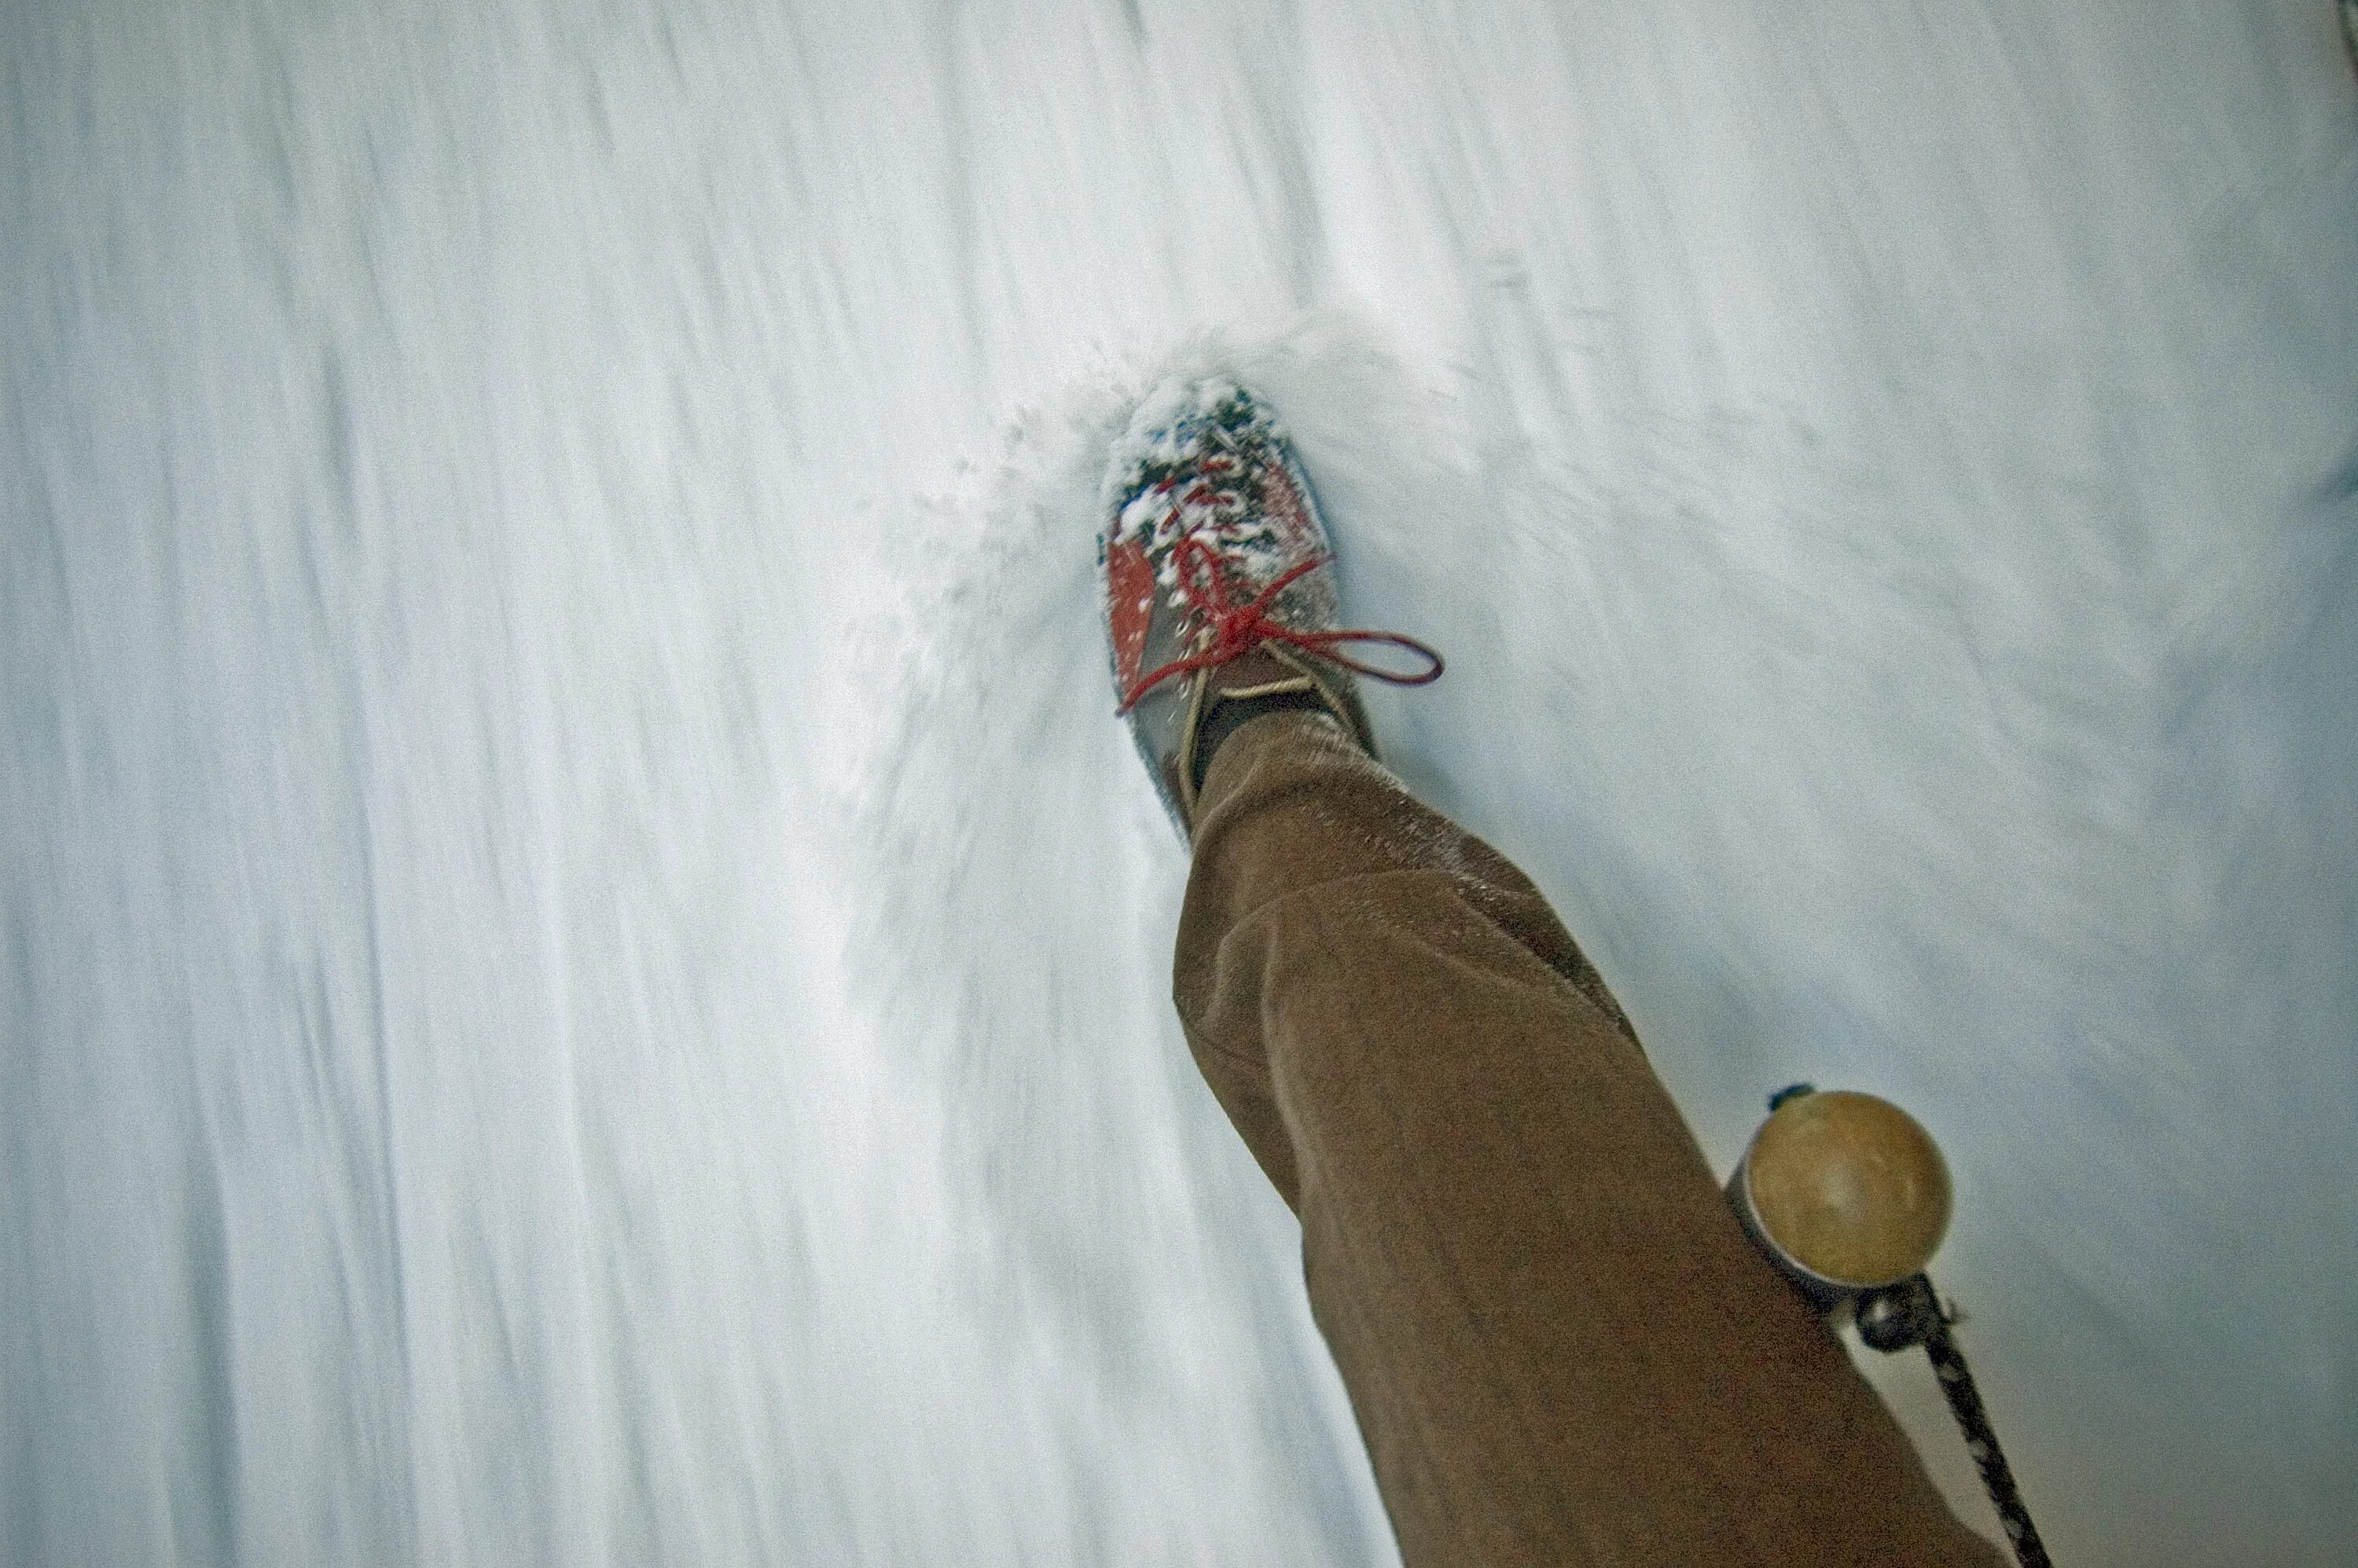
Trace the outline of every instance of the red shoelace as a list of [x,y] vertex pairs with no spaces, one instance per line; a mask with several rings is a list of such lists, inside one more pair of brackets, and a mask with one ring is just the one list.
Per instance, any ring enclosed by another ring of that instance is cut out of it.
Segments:
[[[1295,565],[1247,601],[1239,602],[1232,592],[1219,553],[1198,534],[1189,533],[1174,548],[1173,563],[1179,573],[1206,590],[1194,597],[1209,620],[1211,638],[1201,651],[1166,664],[1141,677],[1125,695],[1120,711],[1127,713],[1148,693],[1166,680],[1227,664],[1270,643],[1290,646],[1354,672],[1399,686],[1422,686],[1439,678],[1444,670],[1443,655],[1424,643],[1400,633],[1353,629],[1303,632],[1284,625],[1267,615],[1268,608],[1286,588],[1329,558],[1317,556]],[[1386,669],[1338,651],[1340,643],[1385,643],[1407,650],[1425,661],[1426,668],[1406,672]]]

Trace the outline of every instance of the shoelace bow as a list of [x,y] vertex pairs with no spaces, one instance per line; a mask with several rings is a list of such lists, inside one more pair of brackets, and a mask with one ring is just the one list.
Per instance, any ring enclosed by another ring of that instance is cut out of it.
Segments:
[[[1355,629],[1303,632],[1270,618],[1268,609],[1284,589],[1330,557],[1317,556],[1294,565],[1248,601],[1239,602],[1232,592],[1219,553],[1195,532],[1182,537],[1173,553],[1174,567],[1186,580],[1198,581],[1206,591],[1193,597],[1208,618],[1211,638],[1200,651],[1170,662],[1142,676],[1126,693],[1120,710],[1127,714],[1144,696],[1166,680],[1227,664],[1268,643],[1282,643],[1362,675],[1403,687],[1422,686],[1439,678],[1444,667],[1442,655],[1426,643],[1401,633]],[[1424,659],[1428,667],[1410,673],[1388,669],[1337,651],[1346,643],[1391,644]]]

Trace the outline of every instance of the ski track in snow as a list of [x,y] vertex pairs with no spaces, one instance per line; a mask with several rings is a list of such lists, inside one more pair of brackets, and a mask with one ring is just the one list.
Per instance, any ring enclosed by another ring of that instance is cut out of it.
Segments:
[[[1152,5],[206,5],[157,14],[95,0],[0,16],[0,1563],[1368,1563],[1391,1552],[1346,1408],[1300,1299],[1293,1228],[1187,1064],[1164,993],[1184,860],[1110,711],[1090,555],[1102,455],[1139,388],[1176,365],[1238,373],[1285,417],[1343,549],[1347,617],[1436,642],[1450,676],[1369,703],[1400,771],[1530,869],[1613,981],[1705,1147],[1724,1169],[1776,1087],[1796,1078],[1889,1093],[1933,1127],[1959,1177],[1959,1223],[1937,1267],[2034,1510],[2066,1563],[2341,1563],[2358,1553],[2358,1309],[2346,1281],[2358,1215],[2358,93],[2324,3],[1942,6]],[[1871,1365],[1952,1494],[1986,1522],[1928,1372],[1916,1357]]]

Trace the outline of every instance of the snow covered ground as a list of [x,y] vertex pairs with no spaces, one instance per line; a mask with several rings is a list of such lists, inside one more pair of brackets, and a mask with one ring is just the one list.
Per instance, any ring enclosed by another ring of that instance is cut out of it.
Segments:
[[[2066,1564],[2344,1563],[2358,1548],[2358,96],[2325,0],[1994,0],[1985,5],[914,2],[16,0],[0,29],[0,1563],[1343,1564],[1389,1561],[1389,1536],[1295,1280],[1291,1225],[1192,1074],[1163,994],[1183,861],[1112,719],[1089,609],[1088,498],[1125,391],[1172,362],[1236,366],[1287,414],[1344,546],[1355,618],[1438,642],[1451,676],[1378,710],[1401,770],[1525,863],[1592,947],[1708,1149],[1731,1162],[1770,1089],[1800,1077],[1892,1094],[1945,1141],[1962,1199],[1941,1275],[2039,1516]],[[1919,1359],[1877,1368],[1955,1496],[1974,1486]]]

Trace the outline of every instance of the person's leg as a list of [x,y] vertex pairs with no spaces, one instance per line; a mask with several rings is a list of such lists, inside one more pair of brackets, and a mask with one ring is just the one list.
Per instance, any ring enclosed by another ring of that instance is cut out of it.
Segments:
[[1310,1301],[1348,1390],[1409,1568],[1526,1564],[1994,1564],[1997,1554],[1950,1514],[1901,1432],[1829,1334],[1747,1244],[1693,1141],[1595,971],[1529,881],[1485,845],[1414,800],[1327,715],[1292,710],[1252,719],[1213,752],[1196,807],[1194,866],[1178,937],[1174,995],[1195,1060],[1260,1162],[1301,1218]]

